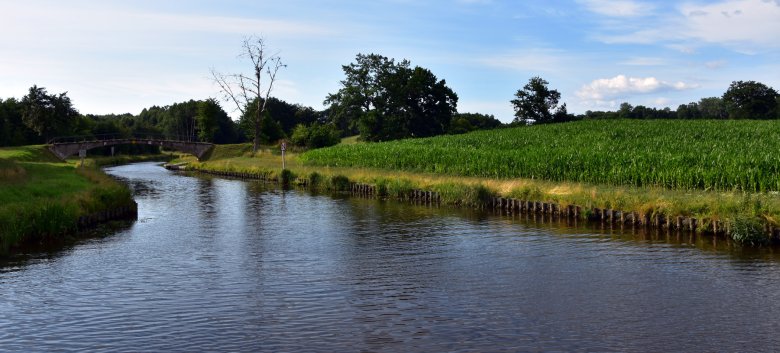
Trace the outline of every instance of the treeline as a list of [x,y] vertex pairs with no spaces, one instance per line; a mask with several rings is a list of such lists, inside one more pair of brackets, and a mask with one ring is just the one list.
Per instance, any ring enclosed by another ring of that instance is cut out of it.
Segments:
[[703,98],[698,101],[679,105],[675,111],[668,108],[659,109],[642,106],[633,106],[626,102],[622,103],[617,111],[589,111],[576,118],[595,119],[706,119],[712,120],[733,119],[754,119],[759,120],[780,119],[780,94],[772,88],[761,83],[753,81],[734,81],[722,97],[713,97]]
[[[137,116],[129,113],[103,115],[81,114],[74,108],[66,92],[50,95],[44,87],[32,86],[26,96],[20,99],[14,98],[0,99],[0,146],[14,146],[46,143],[57,137],[87,139],[92,138],[145,136],[190,141],[200,141],[224,144],[247,142],[252,134],[250,117],[242,117],[234,122],[216,99],[191,100],[170,105],[145,108]],[[270,97],[263,121],[262,143],[273,143],[293,135],[296,126],[307,126],[315,124],[324,124],[324,112]],[[146,152],[144,146],[116,146],[120,152]],[[97,150],[97,154],[108,152]]]
[[[342,67],[346,76],[337,92],[328,94],[324,102],[327,108],[321,111],[297,104],[292,104],[272,97],[266,102],[260,125],[260,142],[266,144],[287,140],[294,144],[311,148],[329,146],[338,143],[341,137],[359,135],[363,141],[384,141],[405,138],[464,133],[476,130],[590,119],[780,119],[780,95],[775,89],[755,81],[734,81],[721,97],[710,97],[679,106],[676,110],[623,103],[617,111],[589,111],[577,115],[568,113],[565,103],[559,105],[560,93],[548,87],[548,82],[539,77],[534,77],[518,91],[510,102],[515,108],[515,120],[505,125],[492,115],[457,112],[458,95],[443,80],[438,78],[428,69],[412,65],[408,60],[398,61],[376,54],[357,54],[355,62]],[[47,143],[52,138],[63,136],[97,137],[111,135],[126,137],[137,135],[153,135],[180,140],[212,142],[222,144],[248,142],[254,138],[254,119],[251,115],[263,101],[259,98],[249,102],[238,121],[233,121],[216,99],[191,100],[166,106],[152,106],[137,114],[105,115],[81,114],[74,108],[67,93],[49,94],[44,87],[33,86],[23,98],[0,99],[0,146],[10,146]],[[145,148],[138,146],[119,147],[129,150]]]
[[[49,143],[53,138],[64,137],[85,139],[112,137],[161,137],[178,140],[211,142],[221,144],[241,143],[251,141],[253,134],[252,117],[248,114],[240,117],[238,121],[233,121],[217,100],[211,98],[203,100],[191,100],[170,105],[145,108],[137,116],[129,113],[103,115],[81,114],[74,108],[67,93],[49,94],[44,87],[33,86],[23,98],[0,99],[0,146],[14,146]],[[297,145],[312,148],[334,145],[340,142],[341,137],[354,135],[359,132],[348,127],[340,129],[331,108],[320,111],[312,108],[270,97],[261,123],[261,143],[272,144],[284,139]],[[455,113],[451,125],[448,120],[442,127],[447,129],[437,133],[463,133],[479,129],[495,128],[503,124],[493,116],[473,113],[456,114]],[[153,152],[148,146],[132,145],[115,146],[115,151],[120,153]],[[89,153],[108,154],[111,149],[97,149]],[[252,101],[246,111],[251,113],[258,102]]]
[[511,101],[515,108],[515,114],[514,125],[526,125],[544,123],[554,123],[587,119],[707,119],[711,120],[728,119],[754,119],[759,120],[780,119],[780,94],[774,89],[762,83],[754,81],[734,81],[721,97],[713,97],[703,98],[698,101],[679,105],[677,109],[673,110],[667,107],[660,109],[640,105],[634,106],[627,102],[622,103],[617,111],[588,111],[583,114],[575,115],[567,113],[565,104],[558,107],[559,92],[547,88],[548,82],[538,77],[533,77],[527,85],[516,93],[516,99]]

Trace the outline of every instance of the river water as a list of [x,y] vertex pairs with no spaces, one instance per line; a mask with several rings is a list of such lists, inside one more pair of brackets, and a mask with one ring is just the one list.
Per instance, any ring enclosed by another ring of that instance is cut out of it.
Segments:
[[0,264],[0,352],[94,351],[99,352],[175,351],[362,352],[496,352],[535,351],[664,352],[755,352],[780,350],[780,258],[773,249],[747,250],[728,244],[725,240],[673,234],[607,230],[460,209],[419,206],[396,202],[313,194],[306,191],[280,189],[254,182],[188,175],[167,171],[154,162],[113,167],[107,171],[131,185],[139,205],[138,220],[112,228],[108,234],[83,240],[63,250],[23,254]]

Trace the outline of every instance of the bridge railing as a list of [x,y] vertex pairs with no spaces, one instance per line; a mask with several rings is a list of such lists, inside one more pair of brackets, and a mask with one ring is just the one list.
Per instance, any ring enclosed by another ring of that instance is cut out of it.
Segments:
[[82,135],[70,136],[56,137],[48,141],[47,144],[71,143],[82,142],[107,141],[126,139],[142,139],[147,140],[172,141],[201,142],[194,136],[188,136],[165,134],[146,133],[130,134],[122,134],[114,133],[112,134],[102,134]]

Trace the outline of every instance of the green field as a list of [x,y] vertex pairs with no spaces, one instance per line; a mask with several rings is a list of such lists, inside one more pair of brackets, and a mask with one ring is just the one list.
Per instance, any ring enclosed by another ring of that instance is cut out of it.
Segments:
[[475,132],[469,134],[387,142],[343,145],[311,151],[299,156],[303,164],[336,167],[367,167],[499,179],[519,178],[592,183],[605,185],[654,186],[672,189],[722,190],[759,192],[780,190],[780,121],[752,121],[738,120],[716,121],[688,120],[592,120],[560,124],[544,125]]

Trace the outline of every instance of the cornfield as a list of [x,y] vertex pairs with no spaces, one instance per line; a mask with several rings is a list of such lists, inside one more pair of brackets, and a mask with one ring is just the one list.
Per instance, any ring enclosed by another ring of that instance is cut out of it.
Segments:
[[303,163],[320,166],[379,168],[491,178],[524,178],[614,185],[655,186],[677,189],[741,190],[755,192],[780,191],[780,121],[639,120],[591,120],[560,124],[544,125],[475,132],[470,134],[362,144],[344,145],[310,151],[300,156]]

